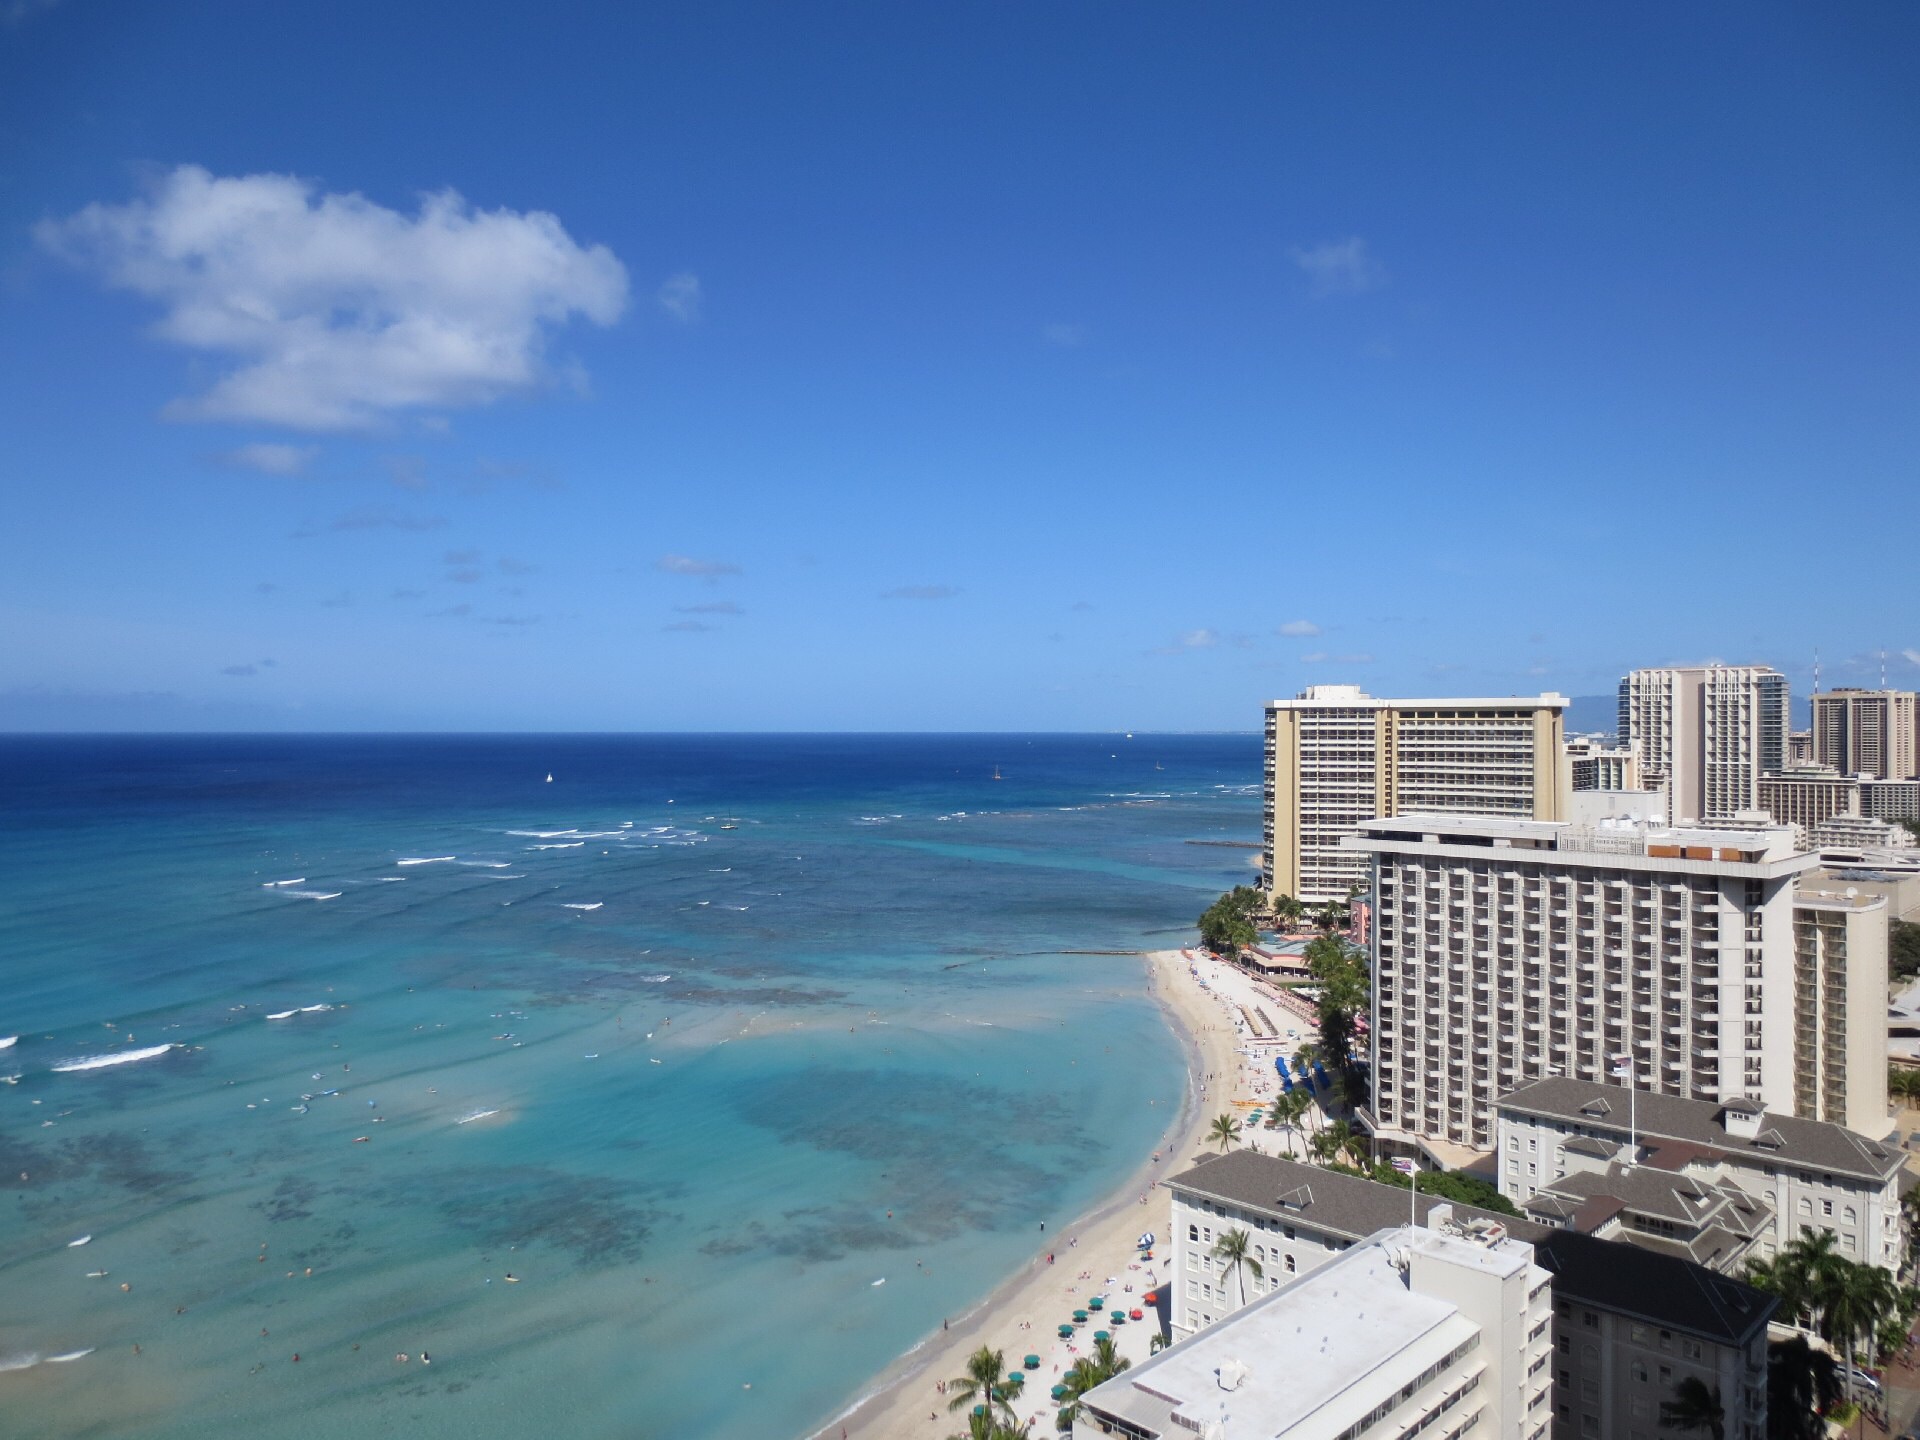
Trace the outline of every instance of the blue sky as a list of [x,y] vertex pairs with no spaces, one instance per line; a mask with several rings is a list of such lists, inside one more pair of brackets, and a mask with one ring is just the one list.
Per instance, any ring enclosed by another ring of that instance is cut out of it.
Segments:
[[1817,648],[1827,683],[1920,680],[1916,571],[1920,9],[1905,5],[1194,7],[1134,4],[533,6],[0,3],[0,728],[1253,728],[1263,699],[1329,680],[1389,693],[1607,692],[1625,667],[1713,657],[1778,664],[1804,693]]

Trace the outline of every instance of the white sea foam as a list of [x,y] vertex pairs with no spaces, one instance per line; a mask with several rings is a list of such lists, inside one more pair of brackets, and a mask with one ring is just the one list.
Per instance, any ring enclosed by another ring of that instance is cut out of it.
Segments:
[[574,848],[580,848],[585,844],[584,840],[564,843],[543,843],[533,845],[525,848],[535,851],[556,850]]
[[438,863],[453,863],[457,857],[451,856],[441,856],[439,857],[428,857],[400,858],[395,862],[401,866],[414,866]]
[[578,833],[574,828],[569,827],[564,829],[544,830],[515,829],[504,832],[508,835],[541,839],[551,839]]
[[296,885],[304,883],[306,877],[296,877],[291,879],[287,879],[270,882],[264,882],[262,888],[275,888]]
[[84,1349],[46,1357],[46,1363],[53,1364],[60,1364],[73,1362],[93,1353],[96,1347],[88,1347]]
[[458,1125],[463,1125],[494,1116],[500,1113],[497,1109],[481,1109],[462,1117],[455,1122]]
[[72,1059],[50,1067],[56,1073],[82,1072],[118,1066],[153,1058],[166,1053],[175,1047],[170,1043],[141,1049]]
[[456,862],[462,866],[471,867],[501,869],[508,868],[510,862],[496,862],[480,860],[463,860]]
[[592,902],[588,903],[574,902],[563,902],[563,907],[580,911],[597,911],[605,902]]
[[658,975],[642,977],[643,983],[665,983],[669,981],[673,978],[671,974],[660,974]]
[[290,897],[322,901],[339,898],[344,892],[327,892],[300,890],[281,890],[280,894]]
[[19,1353],[0,1355],[0,1373],[4,1373],[32,1368],[40,1362],[40,1356],[33,1352]]
[[298,1013],[298,1009],[290,1009],[280,1012],[270,1013],[265,1017],[270,1021],[275,1021],[284,1020],[292,1017]]
[[0,1037],[0,1050],[10,1049],[15,1046],[19,1037],[17,1035],[13,1036]]

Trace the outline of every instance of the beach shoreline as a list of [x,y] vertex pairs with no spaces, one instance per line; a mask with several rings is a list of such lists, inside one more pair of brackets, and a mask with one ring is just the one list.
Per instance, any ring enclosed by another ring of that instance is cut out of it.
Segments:
[[[1171,1208],[1159,1179],[1183,1169],[1200,1150],[1212,1115],[1228,1105],[1239,1085],[1238,1032],[1221,1013],[1220,1002],[1195,981],[1188,956],[1178,949],[1144,952],[1150,992],[1186,1057],[1188,1077],[1179,1114],[1162,1133],[1153,1152],[1124,1181],[1081,1216],[1043,1236],[1029,1260],[968,1311],[919,1341],[880,1373],[851,1405],[808,1435],[812,1440],[939,1440],[965,1428],[963,1415],[950,1414],[936,1383],[964,1374],[967,1357],[983,1346],[1003,1351],[1011,1368],[1018,1368],[1023,1353],[1047,1354],[1057,1344],[1050,1334],[1018,1327],[1064,1310],[1081,1285],[1096,1291],[1100,1284],[1078,1279],[1083,1271],[1098,1277],[1123,1275],[1137,1258],[1136,1237],[1148,1229],[1165,1238]],[[1035,1374],[1033,1389],[1043,1394],[1053,1377]],[[1138,1278],[1143,1291],[1154,1283],[1144,1271]],[[1051,1403],[1041,1409],[1050,1424]]]

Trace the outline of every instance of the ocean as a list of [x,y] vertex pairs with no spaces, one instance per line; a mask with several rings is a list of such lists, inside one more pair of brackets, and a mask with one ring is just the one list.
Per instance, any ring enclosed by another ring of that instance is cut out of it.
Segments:
[[0,1039],[0,1212],[0,1430],[15,1437],[703,1437],[768,1440],[824,1425],[906,1347],[969,1308],[1142,1161],[1182,1102],[1185,1063],[1143,985],[1139,949],[1182,943],[1211,896],[1252,874],[1252,849],[1260,828],[1258,736],[0,736]]

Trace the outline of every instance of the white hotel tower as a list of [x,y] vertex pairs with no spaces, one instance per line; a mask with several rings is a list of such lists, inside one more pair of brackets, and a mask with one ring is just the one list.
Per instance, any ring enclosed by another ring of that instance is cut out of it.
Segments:
[[1379,894],[1374,949],[1371,1127],[1378,1137],[1450,1164],[1494,1144],[1498,1097],[1547,1074],[1596,1081],[1612,1075],[1615,1056],[1632,1055],[1637,1087],[1697,1099],[1757,1098],[1780,1113],[1797,1113],[1795,876],[1817,865],[1818,856],[1797,851],[1790,827],[1726,830],[1675,828],[1622,818],[1589,826],[1487,817],[1406,815],[1368,820],[1348,846],[1371,855]]

